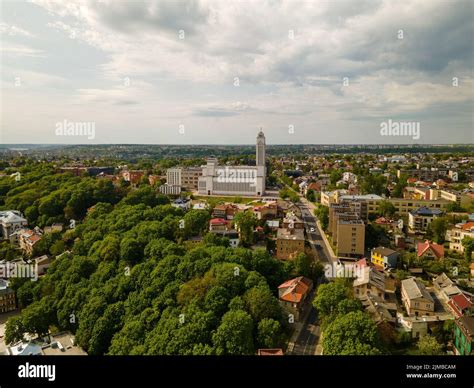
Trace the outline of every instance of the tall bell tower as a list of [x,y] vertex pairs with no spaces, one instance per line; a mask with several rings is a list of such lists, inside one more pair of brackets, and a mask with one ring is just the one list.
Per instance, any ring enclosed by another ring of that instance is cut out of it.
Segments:
[[266,163],[265,146],[266,148],[265,139],[265,135],[260,127],[260,131],[257,136],[256,143],[256,162],[257,176],[256,181],[257,185],[256,189],[257,195],[261,196],[264,195],[265,190],[266,172]]
[[265,150],[265,145],[266,147],[265,140],[265,136],[261,128],[260,131],[257,136],[256,145],[256,165],[259,166],[264,166],[265,168],[265,157],[266,159]]

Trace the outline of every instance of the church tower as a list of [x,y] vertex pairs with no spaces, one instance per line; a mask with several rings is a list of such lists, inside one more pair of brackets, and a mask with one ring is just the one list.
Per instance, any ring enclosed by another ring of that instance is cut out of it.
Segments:
[[266,148],[264,132],[261,129],[257,136],[256,143],[256,167],[257,171],[256,184],[256,194],[260,196],[264,195],[265,190],[266,170],[266,163],[265,146]]
[[264,134],[262,130],[261,129],[257,136],[256,147],[256,165],[259,166],[264,166],[265,168],[265,157],[266,159],[265,150],[265,146],[266,146],[265,142],[265,138]]

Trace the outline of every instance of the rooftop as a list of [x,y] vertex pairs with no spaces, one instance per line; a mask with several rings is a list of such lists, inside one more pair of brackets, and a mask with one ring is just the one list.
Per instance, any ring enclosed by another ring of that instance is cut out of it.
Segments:
[[411,277],[402,281],[402,287],[407,295],[409,299],[413,299],[424,298],[434,303],[434,301],[431,295],[428,291],[423,283],[415,278]]

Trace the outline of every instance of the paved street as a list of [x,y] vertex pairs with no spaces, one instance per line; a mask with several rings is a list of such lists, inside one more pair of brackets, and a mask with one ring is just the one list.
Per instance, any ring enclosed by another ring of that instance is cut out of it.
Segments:
[[317,312],[311,305],[311,309],[307,318],[295,343],[291,354],[298,355],[315,355],[319,337],[320,333],[320,328],[317,322]]
[[327,247],[320,230],[317,224],[316,218],[313,214],[313,210],[309,207],[306,200],[302,199],[299,203],[296,204],[301,211],[303,221],[305,222],[305,226],[307,233],[308,240],[312,248],[316,258],[320,260],[324,264],[332,263],[332,256],[329,252],[329,248]]

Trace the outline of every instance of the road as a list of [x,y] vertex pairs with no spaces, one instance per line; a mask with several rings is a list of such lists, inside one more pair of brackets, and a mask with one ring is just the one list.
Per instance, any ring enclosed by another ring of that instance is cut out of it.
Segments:
[[315,355],[320,333],[320,328],[317,321],[317,313],[315,309],[311,305],[311,309],[296,342],[295,343],[291,354],[296,355]]
[[312,209],[309,208],[306,202],[306,200],[301,198],[300,201],[295,205],[300,209],[305,226],[309,243],[313,250],[316,259],[320,260],[324,264],[332,264],[332,256],[329,252],[329,250],[322,236],[315,217],[312,212]]
[[[300,201],[295,205],[300,209],[302,219],[304,222],[308,241],[314,253],[314,257],[324,265],[333,263],[333,257],[321,234],[322,232],[318,226],[316,218],[313,213],[314,208],[303,196],[299,195]],[[300,332],[295,342],[291,354],[296,355],[316,355],[316,349],[319,341],[320,333],[320,327],[318,322],[317,311],[310,304],[310,311],[304,318]]]

